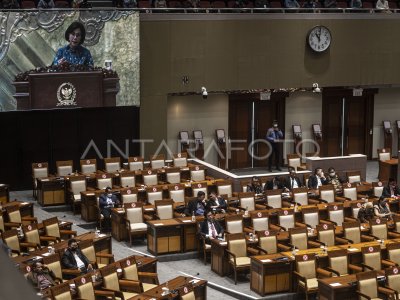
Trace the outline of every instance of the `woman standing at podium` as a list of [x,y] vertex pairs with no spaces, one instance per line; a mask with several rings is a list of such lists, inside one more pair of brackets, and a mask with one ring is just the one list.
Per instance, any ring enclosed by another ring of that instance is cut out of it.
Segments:
[[59,49],[58,50],[54,59],[53,65],[60,65],[66,62],[70,64],[77,65],[83,65],[89,67],[93,67],[94,64],[92,56],[89,50],[82,46],[85,39],[86,31],[82,23],[75,21],[68,27],[65,33],[65,38],[69,43],[69,44]]

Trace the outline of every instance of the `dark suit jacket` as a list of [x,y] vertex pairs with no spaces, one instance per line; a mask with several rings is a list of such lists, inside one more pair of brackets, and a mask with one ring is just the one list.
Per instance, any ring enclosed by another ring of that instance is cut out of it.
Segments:
[[212,199],[209,199],[207,203],[206,208],[207,210],[211,210],[212,208],[212,206],[218,206],[218,209],[222,209],[226,210],[227,206],[226,202],[225,201],[222,197],[217,197],[217,202]]
[[[61,262],[63,267],[69,269],[75,269],[77,268],[77,264],[73,254],[71,250],[68,247],[63,254]],[[86,269],[90,262],[87,257],[83,254],[81,250],[78,248],[76,251],[77,256],[84,262]]]
[[[264,188],[264,190],[273,190],[273,180],[270,180],[266,182]],[[278,181],[277,184],[278,189],[283,189],[284,187],[284,185],[280,182],[282,181]]]
[[[201,233],[205,235],[209,235],[208,221],[206,220],[205,220],[201,223],[201,227],[200,229]],[[222,227],[218,222],[214,221],[214,226],[218,234],[222,233],[223,235],[224,231]]]
[[[107,196],[106,194],[102,194],[99,199],[99,203],[100,209],[106,208],[107,206]],[[114,204],[114,208],[116,206],[119,206],[120,203],[117,197],[113,194],[111,198]]]
[[[197,198],[195,199],[190,201],[185,209],[184,213],[185,213],[186,216],[192,216],[194,211],[195,215],[196,215],[196,213],[198,200]],[[205,212],[206,208],[204,204],[203,203],[204,209]]]
[[[318,181],[317,176],[314,174],[310,176],[308,182],[308,188],[313,189],[317,189]],[[327,184],[327,180],[322,178],[320,179],[322,184],[323,185]]]
[[[292,183],[291,178],[292,177],[288,176],[285,178],[285,182],[284,184],[285,188],[290,189],[288,190],[292,190],[293,186],[292,188]],[[302,185],[300,180],[299,177],[295,176],[294,179],[297,183],[298,187],[301,187]]]
[[[390,197],[392,196],[391,191],[389,186],[385,186],[383,189],[382,194],[382,196],[386,197]],[[396,186],[394,189],[394,195],[396,196],[400,195],[400,192],[398,187]]]

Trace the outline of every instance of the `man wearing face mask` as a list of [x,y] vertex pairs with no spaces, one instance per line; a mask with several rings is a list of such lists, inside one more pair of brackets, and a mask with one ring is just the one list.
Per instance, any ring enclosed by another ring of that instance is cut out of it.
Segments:
[[268,166],[269,168],[269,172],[272,172],[272,164],[273,156],[275,159],[275,163],[277,171],[281,171],[280,164],[280,154],[279,143],[283,138],[283,134],[281,130],[280,130],[278,126],[278,123],[275,119],[273,122],[273,127],[269,128],[266,135],[266,139],[269,143],[271,147],[271,152],[269,158]]
[[[70,239],[68,242],[68,247],[63,254],[62,259],[61,261],[64,268],[69,269],[77,269],[81,271],[81,273],[86,273],[93,270],[93,266],[92,265],[88,259],[82,252],[79,248],[78,245],[77,241],[74,239]],[[71,277],[66,279],[69,279],[74,278],[73,274]]]
[[295,169],[293,167],[289,167],[288,170],[289,171],[289,175],[285,180],[285,188],[290,191],[292,191],[293,188],[297,188],[301,187],[301,182],[299,178],[296,173]]
[[112,192],[111,188],[107,187],[105,190],[105,193],[100,196],[99,200],[99,204],[101,213],[104,217],[104,224],[105,230],[106,232],[110,231],[111,227],[111,209],[120,205],[120,203],[117,197]]
[[381,196],[377,205],[374,205],[374,213],[376,217],[383,218],[391,218],[392,214],[392,213],[387,202],[387,199],[383,196]]
[[386,197],[387,198],[395,198],[400,196],[400,192],[395,179],[391,178],[390,177],[387,186],[385,186],[382,192],[382,196]]
[[207,219],[202,222],[200,230],[202,235],[205,236],[207,245],[208,244],[210,244],[211,239],[219,238],[223,237],[224,231],[222,227],[219,223],[215,221],[213,213],[209,210],[205,215]]
[[31,271],[27,276],[28,281],[36,288],[41,291],[53,286],[57,285],[56,278],[55,274],[45,265],[38,261],[33,263],[31,267]]
[[314,170],[314,174],[309,177],[308,186],[309,189],[317,190],[319,186],[327,184],[327,180],[326,179],[323,171],[322,168],[319,167]]
[[341,190],[342,184],[343,183],[342,181],[336,173],[334,168],[332,167],[331,166],[328,170],[328,175],[326,179],[328,184],[330,184],[334,185],[336,191]]

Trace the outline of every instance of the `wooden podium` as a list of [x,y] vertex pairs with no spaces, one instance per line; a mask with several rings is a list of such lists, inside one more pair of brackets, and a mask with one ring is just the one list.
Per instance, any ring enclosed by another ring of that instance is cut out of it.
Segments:
[[119,90],[118,85],[119,77],[104,78],[102,71],[87,71],[85,72],[52,72],[32,73],[28,75],[26,81],[17,81],[13,83],[17,91],[14,96],[17,101],[17,110],[64,108],[116,106],[116,95]]

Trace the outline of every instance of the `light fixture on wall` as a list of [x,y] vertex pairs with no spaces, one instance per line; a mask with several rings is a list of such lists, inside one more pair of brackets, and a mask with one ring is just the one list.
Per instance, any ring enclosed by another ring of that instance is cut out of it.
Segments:
[[319,93],[321,92],[321,88],[320,90],[318,83],[313,83],[312,86],[312,91],[315,93]]
[[208,95],[207,89],[205,87],[201,87],[201,91],[203,99],[207,99]]

